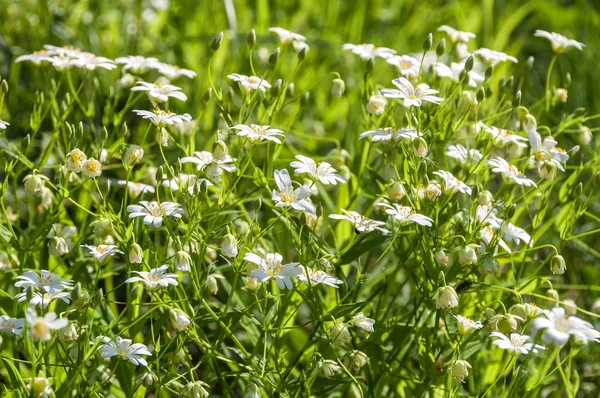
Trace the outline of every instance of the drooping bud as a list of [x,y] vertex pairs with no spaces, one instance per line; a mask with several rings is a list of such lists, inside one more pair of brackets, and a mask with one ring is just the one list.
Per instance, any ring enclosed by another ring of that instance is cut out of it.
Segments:
[[330,328],[329,332],[331,339],[335,345],[343,345],[347,343],[351,340],[351,336],[349,331],[347,327],[344,323],[338,322],[336,321],[334,325]]
[[427,154],[428,149],[427,142],[421,137],[419,137],[419,138],[413,141],[413,154],[416,156],[421,157],[425,157]]
[[191,257],[186,251],[181,250],[177,252],[176,257],[176,269],[179,271],[185,272],[189,272],[191,269],[192,260]]
[[462,382],[466,381],[465,380],[469,375],[469,371],[472,367],[467,361],[463,360],[456,360],[452,365],[451,371],[453,379],[457,379]]
[[236,257],[238,253],[237,244],[235,237],[231,234],[226,234],[221,244],[221,254],[226,257],[232,258]]
[[337,78],[332,81],[331,94],[333,96],[340,98],[343,94],[345,90],[345,84],[343,80],[338,78]]
[[242,277],[245,286],[248,290],[253,292],[257,290],[260,284],[260,282],[257,278],[251,277]]
[[124,164],[130,166],[135,164],[142,159],[144,154],[144,150],[140,146],[134,145],[129,145],[125,152],[122,160]]
[[228,148],[225,142],[221,140],[217,140],[213,145],[212,152],[213,158],[218,161],[224,161],[228,156]]
[[563,275],[566,269],[566,263],[564,259],[561,255],[555,255],[551,260],[551,270],[553,274],[558,275]]
[[472,55],[470,55],[465,62],[464,69],[464,70],[468,72],[472,70],[474,65],[474,56]]
[[440,248],[434,253],[435,260],[438,264],[445,267],[449,264],[450,260],[447,254],[446,253],[444,248]]
[[45,182],[49,179],[43,175],[39,174],[31,174],[26,176],[23,180],[25,191],[28,195],[33,195],[37,196],[41,195],[45,188]]
[[466,245],[459,250],[458,255],[458,259],[460,264],[463,265],[472,265],[476,263],[478,259],[477,254],[472,245]]
[[174,309],[170,311],[170,320],[172,325],[174,329],[180,332],[184,330],[189,326],[191,322],[189,317],[182,311],[178,309]]
[[439,288],[436,292],[433,297],[436,302],[436,308],[453,308],[458,306],[458,296],[455,290],[450,286],[444,286]]
[[49,246],[49,251],[51,255],[56,256],[61,256],[68,253],[69,249],[65,240],[63,237],[55,236],[51,239]]

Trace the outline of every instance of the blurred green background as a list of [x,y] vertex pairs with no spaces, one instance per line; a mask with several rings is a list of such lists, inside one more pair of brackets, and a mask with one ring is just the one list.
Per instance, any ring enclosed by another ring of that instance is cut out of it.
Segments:
[[[445,24],[477,34],[477,40],[468,48],[487,47],[517,56],[521,61],[516,68],[523,67],[529,55],[535,58],[535,70],[540,88],[552,53],[547,40],[531,37],[536,29],[560,32],[587,45],[584,52],[571,51],[558,59],[558,71],[571,73],[573,82],[569,89],[570,107],[586,106],[592,114],[600,111],[600,101],[595,94],[599,90],[595,75],[600,54],[600,2],[591,0],[559,1],[540,0],[526,1],[463,0],[397,1],[320,1],[312,0],[290,1],[244,0],[200,1],[147,0],[141,1],[0,0],[0,74],[5,77],[11,75],[10,82],[29,90],[40,89],[39,84],[27,74],[19,74],[20,65],[12,65],[16,56],[42,48],[43,44],[70,45],[110,58],[136,54],[151,56],[195,70],[200,75],[192,82],[185,82],[193,104],[209,86],[205,73],[210,42],[219,31],[226,31],[224,45],[232,51],[221,51],[215,65],[219,72],[215,79],[224,79],[227,73],[240,72],[239,65],[247,65],[246,35],[253,27],[267,56],[277,45],[277,37],[266,30],[272,26],[280,26],[306,35],[311,48],[307,61],[321,66],[315,70],[324,74],[336,69],[348,80],[348,68],[360,62],[341,50],[342,43],[372,43],[393,48],[401,54],[419,51],[428,32],[434,32],[434,45],[444,35],[436,30],[438,26]],[[26,92],[20,98],[11,97],[8,113],[28,112],[35,98],[27,98]],[[387,73],[379,82],[395,77],[394,69],[382,62],[377,65]],[[310,75],[306,81],[300,70],[295,80],[312,82]]]

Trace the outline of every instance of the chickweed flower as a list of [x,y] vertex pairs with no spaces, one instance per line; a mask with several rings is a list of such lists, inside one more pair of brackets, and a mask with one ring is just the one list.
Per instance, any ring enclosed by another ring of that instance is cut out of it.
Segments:
[[279,37],[281,43],[284,44],[292,43],[297,41],[301,42],[305,42],[307,40],[306,37],[300,34],[289,31],[280,27],[272,27],[267,30],[270,32],[276,33]]
[[467,43],[470,39],[474,39],[476,36],[474,33],[457,30],[451,27],[446,25],[441,25],[437,30],[441,32],[445,32],[448,36],[451,42],[454,43],[460,42]]
[[584,44],[580,42],[573,40],[569,39],[566,37],[557,33],[540,30],[536,30],[534,36],[548,39],[554,52],[559,53],[564,52],[570,48],[575,48],[579,50],[583,50]]
[[436,308],[453,308],[458,306],[458,296],[455,290],[450,286],[439,287],[435,293],[433,298],[436,302]]
[[68,320],[63,318],[58,318],[54,312],[48,312],[42,317],[38,317],[34,309],[28,308],[26,312],[26,317],[27,323],[30,329],[30,333],[34,340],[47,341],[52,340],[51,330],[58,330],[63,328],[68,325]]
[[378,47],[372,44],[364,44],[356,45],[347,43],[342,46],[343,50],[347,50],[351,51],[356,55],[360,56],[364,60],[370,60],[378,57],[386,59],[394,55],[397,51],[384,47]]
[[401,76],[409,79],[417,77],[419,73],[420,63],[418,60],[413,57],[406,55],[395,55],[387,58],[386,62],[391,65],[396,66]]
[[399,89],[382,89],[381,94],[387,98],[402,99],[405,107],[415,106],[420,107],[423,102],[429,102],[435,104],[439,104],[445,99],[432,95],[437,93],[439,91],[431,89],[427,84],[423,83],[420,84],[415,87],[410,81],[403,77],[393,80],[392,83]]
[[148,58],[141,56],[127,56],[125,57],[119,57],[114,60],[115,63],[122,65],[123,70],[128,71],[135,74],[142,74],[151,69],[155,69],[160,62],[155,58],[150,57]]
[[374,332],[374,328],[375,320],[371,319],[367,317],[361,312],[353,317],[352,321],[354,325],[368,332]]
[[290,206],[294,209],[306,212],[312,214],[316,214],[316,209],[313,204],[308,201],[311,192],[308,186],[303,185],[298,188],[294,189],[291,179],[287,170],[275,170],[275,180],[278,190],[272,190],[272,200],[276,202],[276,207],[286,207]]
[[457,321],[458,332],[462,335],[467,335],[472,333],[476,330],[480,329],[484,326],[478,321],[474,321],[469,318],[464,317],[459,315],[455,315],[454,317]]
[[294,170],[295,174],[299,174],[308,173],[312,179],[317,180],[326,185],[330,184],[335,185],[339,182],[343,184],[347,181],[335,172],[337,171],[327,162],[316,163],[313,159],[298,154],[295,158],[299,160],[291,162],[290,165]]
[[338,289],[338,285],[343,284],[343,281],[330,275],[325,272],[320,270],[316,270],[305,266],[303,266],[303,270],[301,274],[298,275],[298,279],[305,284],[309,284],[308,280],[310,279],[310,284],[324,284]]
[[133,112],[140,116],[144,119],[148,119],[155,125],[160,128],[177,123],[191,122],[192,117],[188,114],[178,115],[169,111],[165,111],[158,109],[151,111],[153,112],[142,110],[134,110]]
[[526,342],[531,337],[524,335],[520,335],[516,333],[510,334],[510,338],[503,334],[498,332],[492,332],[491,336],[495,337],[498,339],[493,341],[493,344],[502,349],[516,354],[527,354],[531,351],[536,353],[540,350],[545,350],[545,347],[540,345]]
[[127,279],[125,283],[141,282],[148,290],[153,291],[158,289],[161,287],[166,287],[170,285],[177,286],[178,284],[177,278],[178,278],[177,274],[171,273],[165,273],[170,266],[166,264],[158,268],[153,269],[149,272],[143,271],[130,271],[133,273],[138,275]]
[[118,250],[117,246],[113,245],[97,245],[99,246],[82,245],[82,247],[86,248],[94,257],[100,264],[117,254],[123,254],[123,251]]
[[502,52],[492,50],[485,48],[480,48],[473,53],[480,57],[490,66],[495,66],[500,63],[509,61],[514,63],[518,63],[518,60],[514,57],[506,54]]
[[336,345],[344,345],[350,342],[351,338],[350,332],[345,324],[338,321],[336,321],[329,331],[329,334],[333,343]]
[[443,179],[444,183],[444,191],[452,193],[457,192],[465,193],[471,195],[472,191],[470,187],[469,187],[463,182],[459,180],[453,175],[447,171],[441,170],[433,173],[433,174],[437,175]]
[[386,204],[381,205],[386,208],[385,212],[388,214],[393,216],[401,225],[405,225],[411,223],[416,223],[420,225],[425,226],[431,227],[433,224],[433,220],[426,216],[417,213],[410,207],[406,206],[402,206],[398,204],[394,204],[393,206]]
[[355,211],[348,211],[342,208],[341,210],[343,214],[330,214],[329,218],[349,221],[355,225],[355,229],[358,233],[363,232],[369,232],[377,230],[386,234],[390,231],[382,227],[386,224],[380,221],[372,220],[362,215]]
[[469,375],[469,371],[472,367],[467,361],[463,360],[456,360],[452,365],[451,370],[452,378],[457,379],[463,383]]
[[144,344],[138,343],[134,343],[129,339],[124,339],[118,336],[113,339],[105,336],[99,336],[98,339],[101,343],[98,349],[102,356],[107,359],[114,357],[125,360],[128,360],[135,365],[149,366],[144,356],[151,356],[152,354]]
[[574,337],[575,341],[581,344],[586,344],[590,341],[600,342],[600,332],[594,329],[591,324],[577,317],[569,315],[564,308],[558,307],[554,307],[553,309],[544,311],[542,316],[536,318],[533,322],[533,326],[535,330],[545,330],[543,337],[547,344],[559,347],[564,346],[568,341],[571,335]]
[[22,329],[24,325],[25,321],[24,319],[11,318],[11,317],[4,315],[0,315],[0,333],[19,335],[22,334]]
[[176,86],[168,84],[156,84],[144,82],[137,82],[137,85],[131,88],[131,91],[142,91],[147,92],[149,98],[158,102],[166,102],[169,98],[173,98],[182,101],[186,101],[187,97],[182,91],[182,89]]
[[238,252],[237,243],[235,237],[231,234],[227,234],[223,239],[223,240],[221,244],[221,254],[226,257],[231,258],[233,258],[237,256]]
[[95,178],[101,175],[102,171],[102,167],[101,163],[97,160],[93,158],[88,158],[90,159],[85,160],[81,169],[82,174],[89,178]]
[[331,360],[324,360],[320,361],[320,367],[325,377],[329,378],[333,376],[341,370],[341,367],[335,361]]
[[272,88],[269,82],[259,77],[253,76],[247,76],[234,73],[227,76],[230,79],[234,81],[239,82],[242,87],[247,93],[251,93],[252,91],[259,90],[264,93],[267,88]]
[[379,116],[384,113],[387,103],[387,99],[383,95],[375,94],[370,97],[366,107],[367,112],[371,114]]
[[271,141],[281,145],[282,141],[277,137],[281,136],[285,136],[282,130],[269,128],[271,126],[264,126],[252,124],[250,126],[239,124],[232,127],[232,129],[239,130],[236,135],[243,137],[248,137],[251,141],[256,142]]
[[278,253],[267,253],[264,258],[252,253],[248,253],[244,256],[244,260],[259,266],[250,272],[250,276],[256,278],[261,282],[264,282],[270,279],[274,279],[277,283],[280,289],[293,289],[293,284],[291,278],[296,277],[303,273],[303,267],[300,266],[300,263],[294,262],[286,264],[282,264],[282,256]]
[[499,157],[486,161],[487,165],[492,167],[492,172],[502,174],[505,180],[521,185],[528,187],[537,186],[533,181],[528,178],[522,173],[514,166],[510,164],[504,159]]
[[154,67],[161,75],[166,77],[171,80],[178,78],[176,77],[184,76],[190,78],[196,77],[196,73],[193,71],[188,69],[182,68],[176,65],[167,64],[165,63],[159,62],[154,65]]
[[360,134],[359,139],[371,137],[373,142],[383,141],[384,142],[394,141],[396,142],[404,139],[412,141],[420,137],[420,135],[415,129],[405,128],[401,128],[388,127],[384,128],[379,128],[375,130],[371,130],[364,132]]
[[159,203],[154,201],[153,202],[141,201],[139,205],[131,205],[127,206],[127,211],[130,213],[128,218],[144,217],[144,224],[148,225],[152,225],[157,228],[161,226],[164,217],[170,217],[181,218],[184,213],[184,211],[178,203],[166,202]]

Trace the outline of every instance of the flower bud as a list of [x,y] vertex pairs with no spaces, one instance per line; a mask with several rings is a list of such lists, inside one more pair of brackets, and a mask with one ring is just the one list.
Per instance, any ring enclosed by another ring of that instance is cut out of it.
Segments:
[[300,100],[300,103],[302,107],[306,106],[309,102],[310,98],[310,91],[306,91],[302,96]]
[[65,240],[63,237],[55,236],[51,239],[49,246],[49,251],[51,255],[56,256],[61,256],[68,253],[69,249]]
[[549,162],[544,162],[546,163],[543,163],[539,170],[540,176],[543,179],[551,180],[555,178],[557,172],[557,168],[554,164]]
[[276,97],[278,97],[280,93],[282,84],[282,79],[277,79],[273,84],[270,90],[271,96]]
[[433,39],[432,33],[429,33],[423,44],[422,48],[424,52],[425,52],[429,51],[432,47],[432,43]]
[[252,29],[248,35],[247,38],[247,44],[249,49],[252,49],[254,46],[256,42],[256,34],[254,29]]
[[223,161],[227,158],[228,154],[228,148],[225,142],[221,140],[217,140],[213,145],[212,152],[213,158],[218,161]]
[[571,299],[566,299],[562,301],[562,303],[566,314],[572,316],[576,315],[577,311],[577,306],[575,302]]
[[141,264],[143,261],[143,250],[139,244],[135,243],[131,246],[131,247],[129,251],[129,259],[130,263],[135,264]]
[[406,196],[406,192],[402,183],[398,182],[394,183],[388,187],[388,195],[391,199],[396,200],[400,200],[404,197]]
[[441,57],[445,52],[446,48],[446,41],[443,37],[438,44],[437,48],[436,49],[436,53],[437,57]]
[[460,380],[462,382],[466,381],[465,380],[469,375],[469,371],[472,367],[467,361],[463,360],[456,360],[452,365],[451,374],[452,372],[452,378]]
[[204,287],[204,288],[209,291],[210,294],[215,295],[217,294],[219,289],[218,285],[217,280],[222,278],[220,275],[216,274],[212,274],[207,277]]
[[516,108],[516,107],[520,106],[521,102],[522,95],[521,90],[518,90],[513,97],[512,106]]
[[557,291],[553,289],[549,289],[546,293],[546,295],[550,298],[551,298],[556,301],[559,301],[559,295]]
[[436,181],[434,180],[430,182],[426,188],[425,192],[428,199],[433,201],[434,200],[440,196],[441,196],[442,192],[441,185]]
[[176,269],[179,271],[185,272],[189,272],[191,269],[192,260],[189,254],[185,251],[181,250],[177,252],[176,257]]
[[[303,43],[297,49],[297,55],[299,62],[302,62],[304,60],[309,49],[309,46],[302,42],[297,42],[299,43]],[[297,47],[295,44],[294,47]]]
[[257,290],[260,284],[259,280],[257,278],[251,277],[242,277],[245,286],[248,290],[253,292]]
[[419,137],[419,138],[413,141],[413,153],[415,156],[422,157],[426,156],[428,149],[428,147],[426,141],[421,137]]
[[465,62],[464,67],[464,71],[468,72],[472,70],[474,65],[474,56],[472,55],[470,55]]
[[287,96],[292,97],[294,96],[295,90],[295,84],[293,83],[289,83],[287,87],[286,94]]
[[205,92],[202,97],[201,100],[201,105],[204,106],[212,99],[212,96],[213,92],[212,87],[209,87]]
[[523,128],[525,132],[532,132],[537,130],[537,122],[534,116],[530,114],[526,114],[524,118],[523,124]]
[[189,317],[182,311],[178,309],[174,309],[170,311],[170,320],[173,328],[180,332],[185,330],[189,326],[191,322]]
[[141,377],[139,380],[140,383],[147,388],[148,388],[152,387],[155,383],[156,382],[155,377],[153,374],[149,372],[145,372]]
[[109,219],[103,217],[98,219],[94,222],[94,234],[97,238],[102,239],[109,235],[113,234],[113,230],[112,225]]
[[349,331],[346,325],[340,322],[336,321],[334,325],[330,328],[329,333],[332,340],[335,345],[343,345],[347,343],[351,340],[351,336]]
[[477,254],[473,247],[470,245],[468,245],[461,248],[458,253],[458,259],[460,264],[463,265],[472,265],[476,263],[478,259]]
[[507,334],[512,333],[516,331],[520,322],[524,322],[524,319],[519,316],[512,314],[507,314],[501,315],[499,314],[492,317],[489,321],[490,325],[494,331],[499,331],[502,333]]
[[278,47],[270,56],[268,62],[268,66],[272,68],[277,64],[279,57],[280,52],[280,48]]
[[511,204],[511,205],[507,207],[506,212],[506,218],[507,220],[511,219],[514,215],[516,210],[516,206],[515,204]]
[[118,83],[119,87],[127,89],[128,88],[132,87],[136,82],[136,77],[128,73],[125,73],[118,81]]
[[375,59],[371,58],[367,60],[365,66],[366,71],[366,75],[370,74],[373,71],[374,67],[374,60]]
[[353,362],[352,364],[355,369],[360,369],[367,363],[368,359],[367,355],[363,352],[355,350],[352,354]]
[[483,206],[490,204],[492,204],[491,203],[493,199],[493,195],[487,190],[485,190],[481,192],[479,198],[479,204]]
[[156,140],[158,144],[164,147],[168,147],[169,145],[169,133],[164,127],[157,131]]
[[568,92],[566,89],[562,88],[557,88],[555,94],[556,99],[557,101],[562,103],[566,103],[568,98]]
[[339,97],[337,98],[342,97],[342,96],[345,90],[345,82],[341,79],[337,78],[332,81],[331,94],[332,96]]
[[220,47],[223,37],[223,32],[220,32],[215,38],[211,44],[211,46],[210,48],[213,53],[217,51]]
[[551,270],[553,274],[558,275],[563,275],[566,269],[566,264],[564,258],[560,255],[555,255],[551,260]]
[[254,383],[250,383],[247,387],[244,393],[243,398],[261,398],[261,393],[259,387]]
[[476,98],[479,103],[483,102],[485,98],[485,90],[484,88],[480,88],[477,93],[477,94]]
[[436,302],[436,308],[453,308],[458,306],[458,296],[455,290],[450,286],[444,286],[439,288],[436,292],[433,297]]
[[592,140],[593,136],[590,129],[586,126],[580,126],[580,131],[578,136],[579,140],[582,145],[589,145]]
[[41,195],[45,188],[45,181],[49,179],[43,175],[39,174],[30,174],[23,179],[25,191],[28,195],[33,195],[37,196]]
[[230,233],[226,235],[225,236],[221,244],[221,254],[226,257],[232,258],[236,257],[238,253],[237,244],[235,237],[231,234]]
[[325,377],[329,378],[331,377],[341,370],[341,368],[337,363],[337,362],[330,360],[324,360],[320,362],[321,370],[322,370]]
[[446,267],[449,264],[450,260],[448,256],[443,248],[439,248],[435,253],[434,256],[436,261],[438,265]]

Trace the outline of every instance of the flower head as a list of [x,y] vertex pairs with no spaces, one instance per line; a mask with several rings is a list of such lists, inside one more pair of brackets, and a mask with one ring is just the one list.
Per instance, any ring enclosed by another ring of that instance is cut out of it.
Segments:
[[250,276],[256,278],[261,282],[264,282],[270,279],[274,279],[277,283],[280,289],[292,289],[293,285],[291,278],[296,277],[302,274],[303,270],[299,263],[295,262],[286,264],[282,264],[282,256],[278,253],[267,253],[264,258],[252,253],[248,253],[244,256],[244,260],[255,264],[259,267],[251,271]]
[[152,356],[146,345],[139,343],[134,343],[129,339],[124,339],[118,336],[113,339],[105,336],[99,336],[98,339],[101,343],[98,349],[101,355],[106,359],[111,358],[116,356],[120,359],[128,360],[137,366],[140,365],[147,366],[148,364],[143,356]]
[[32,308],[28,308],[26,312],[26,319],[32,336],[34,340],[48,341],[52,339],[51,330],[56,330],[64,328],[68,324],[68,320],[63,318],[58,318],[55,312],[49,312],[42,317],[38,317],[36,313]]
[[158,268],[152,269],[148,272],[144,271],[130,271],[133,273],[139,275],[127,279],[124,283],[129,283],[140,282],[146,286],[150,291],[155,290],[161,287],[166,287],[170,285],[177,286],[179,281],[177,281],[178,275],[173,273],[165,273],[170,266],[166,264]]
[[359,139],[367,138],[368,137],[372,137],[372,141],[375,142],[382,141],[387,142],[392,140],[396,142],[404,139],[405,140],[412,141],[420,137],[420,134],[417,130],[408,128],[401,128],[388,127],[384,128],[379,128],[375,130],[371,130],[364,132],[360,134]]
[[552,345],[560,347],[565,345],[572,335],[578,343],[586,344],[590,341],[600,342],[600,332],[594,329],[591,324],[577,317],[568,315],[563,307],[554,307],[553,309],[544,311],[544,316],[536,318],[533,322],[533,326],[535,330],[546,329],[543,337],[545,342]]
[[188,69],[182,68],[176,65],[168,64],[160,62],[155,65],[155,69],[162,75],[166,77],[171,80],[181,76],[185,76],[189,78],[193,78],[196,77],[196,73],[193,71]]
[[472,333],[476,330],[480,329],[484,326],[478,321],[474,321],[469,318],[458,315],[453,316],[457,321],[458,332],[462,335],[467,335]]
[[457,30],[451,27],[446,25],[441,25],[437,30],[441,32],[445,32],[448,36],[451,42],[454,43],[460,42],[467,43],[470,39],[474,39],[476,36],[474,33]]
[[113,245],[97,245],[99,246],[82,245],[82,247],[86,248],[94,257],[98,262],[102,262],[107,259],[117,254],[123,254],[123,251],[118,250],[117,246]]
[[272,190],[272,200],[276,202],[276,207],[286,207],[291,206],[292,208],[312,214],[316,214],[316,209],[313,204],[308,201],[311,192],[309,186],[303,185],[298,188],[294,189],[291,179],[287,170],[275,170],[274,175],[276,184],[279,190]]
[[356,45],[347,43],[342,46],[343,50],[349,50],[353,53],[359,56],[364,60],[369,60],[378,57],[386,59],[394,55],[397,51],[384,47],[378,47],[372,44],[362,44]]
[[147,92],[148,96],[152,99],[158,102],[166,102],[170,98],[179,99],[177,100],[186,101],[188,96],[181,92],[182,89],[176,86],[168,84],[155,84],[144,82],[137,82],[137,85],[131,88],[131,91],[143,91]]
[[510,338],[503,334],[498,332],[492,332],[491,336],[495,337],[498,339],[493,341],[493,344],[502,349],[511,352],[518,354],[527,354],[531,351],[536,353],[540,350],[545,350],[545,347],[540,345],[526,342],[531,337],[524,335],[520,335],[516,333],[511,333]]
[[425,226],[431,227],[433,224],[433,220],[426,216],[419,214],[412,210],[412,208],[407,206],[402,206],[396,203],[392,206],[384,203],[380,205],[386,208],[385,212],[388,214],[393,216],[401,225],[405,225],[411,223],[416,223],[420,225]]
[[363,232],[369,232],[377,230],[386,234],[390,231],[384,228],[385,222],[378,221],[370,219],[362,215],[355,211],[348,211],[342,208],[341,210],[343,214],[330,214],[329,218],[349,221],[355,225],[355,229],[358,233]]
[[352,322],[358,327],[368,332],[374,332],[374,328],[375,320],[371,319],[367,317],[361,312],[353,317]]
[[416,78],[418,76],[420,65],[419,61],[413,57],[406,55],[395,55],[387,58],[386,62],[391,65],[396,66],[402,77],[412,78]]
[[36,290],[52,293],[63,290],[69,287],[73,284],[73,280],[64,279],[60,278],[58,274],[54,274],[46,270],[41,270],[39,275],[36,271],[28,271],[21,275],[17,276],[15,286],[18,287],[26,288],[31,286]]
[[153,225],[157,228],[161,226],[164,218],[170,216],[178,218],[181,218],[184,212],[180,204],[171,202],[165,202],[159,203],[155,201],[151,202],[141,201],[139,205],[131,205],[127,206],[127,211],[130,213],[128,218],[144,217],[144,224],[149,225]]
[[395,79],[391,82],[399,89],[382,89],[381,94],[388,98],[392,98],[403,99],[404,106],[408,107],[413,106],[420,107],[423,102],[430,102],[436,104],[438,104],[445,99],[432,95],[438,93],[438,91],[431,89],[427,84],[423,83],[420,84],[415,87],[410,81],[403,77],[399,78]]
[[245,89],[247,93],[249,93],[257,89],[265,93],[267,88],[271,88],[269,82],[259,77],[253,76],[247,76],[234,73],[227,76],[231,80],[239,82],[241,86]]
[[148,119],[155,125],[159,128],[170,125],[173,125],[177,123],[191,122],[192,118],[189,114],[178,115],[169,111],[165,111],[158,109],[152,111],[138,110],[132,111],[144,119]]
[[465,193],[471,195],[472,191],[470,187],[463,182],[459,180],[455,177],[449,171],[440,170],[433,173],[433,174],[437,175],[443,179],[444,183],[444,190],[447,192],[460,192]]
[[123,69],[132,73],[136,74],[140,74],[145,72],[150,69],[156,69],[159,63],[159,61],[155,58],[148,58],[141,56],[128,56],[124,57],[115,58],[114,62],[118,64],[122,65]]
[[502,174],[505,180],[521,185],[528,187],[532,186],[536,187],[537,186],[533,181],[528,178],[522,173],[514,166],[510,164],[504,159],[499,157],[486,161],[486,164],[492,168],[492,172]]
[[565,52],[567,50],[572,47],[579,50],[583,50],[584,44],[575,40],[569,39],[563,35],[557,33],[540,30],[536,30],[534,36],[548,39],[554,52],[559,53]]
[[300,34],[289,31],[280,27],[272,27],[267,30],[270,32],[276,33],[279,37],[281,43],[286,44],[296,42],[304,42],[307,40],[306,37]]
[[485,48],[480,48],[474,52],[474,54],[480,56],[487,64],[491,66],[495,66],[499,63],[509,61],[514,63],[518,63],[518,60],[514,57],[501,52],[496,51]]
[[270,126],[264,125],[259,125],[251,124],[250,126],[246,125],[239,124],[232,127],[232,129],[240,130],[237,133],[238,136],[247,137],[252,141],[256,142],[257,141],[263,142],[264,141],[271,141],[281,145],[282,141],[277,137],[281,136],[285,136],[282,130],[270,128]]
[[295,158],[299,161],[294,161],[290,164],[295,170],[295,174],[309,173],[310,177],[326,185],[330,184],[335,185],[339,182],[343,184],[347,181],[335,172],[337,171],[329,163],[325,162],[317,163],[312,159],[298,154]]
[[324,284],[338,289],[338,285],[343,284],[343,281],[330,275],[323,271],[314,269],[304,266],[301,274],[298,275],[298,279],[307,285],[310,278],[310,284]]

